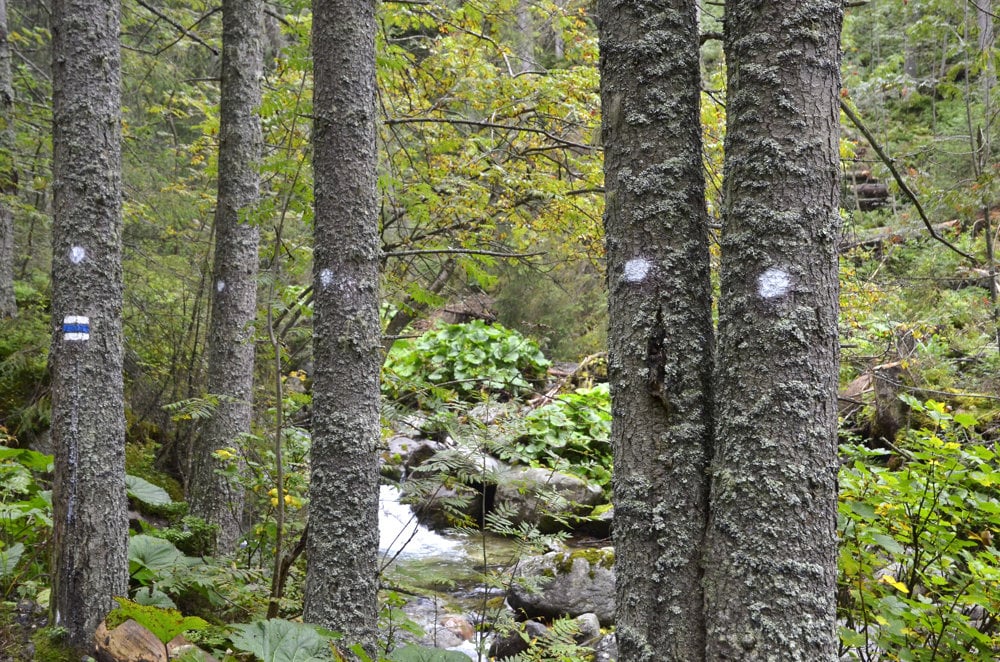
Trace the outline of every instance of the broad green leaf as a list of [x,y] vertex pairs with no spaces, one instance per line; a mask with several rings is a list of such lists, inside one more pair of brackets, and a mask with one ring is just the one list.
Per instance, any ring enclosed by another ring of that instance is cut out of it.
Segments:
[[0,577],[12,574],[24,552],[25,547],[23,543],[17,543],[8,548],[0,549]]
[[231,641],[234,647],[244,652],[250,653],[264,662],[326,662],[332,659],[330,642],[309,625],[278,619],[235,625]]
[[188,558],[170,542],[166,540],[141,534],[130,538],[128,551],[130,565],[134,564],[139,568],[146,568],[154,571],[174,568],[179,565],[187,565]]
[[409,644],[395,650],[389,655],[389,659],[393,662],[468,662],[469,657],[461,652],[419,646],[411,644]]
[[892,554],[901,555],[905,553],[905,549],[901,544],[891,537],[887,535],[879,533],[873,533],[871,536],[872,540],[884,549]]
[[138,589],[135,595],[135,602],[142,605],[170,609],[176,609],[177,605],[173,601],[167,594],[160,590],[148,587]]
[[977,418],[972,414],[965,412],[960,412],[953,415],[953,420],[958,424],[964,428],[974,428],[978,423]]
[[128,496],[132,497],[146,504],[155,506],[166,505],[173,503],[172,499],[164,489],[145,480],[137,476],[130,475],[126,475],[126,484]]

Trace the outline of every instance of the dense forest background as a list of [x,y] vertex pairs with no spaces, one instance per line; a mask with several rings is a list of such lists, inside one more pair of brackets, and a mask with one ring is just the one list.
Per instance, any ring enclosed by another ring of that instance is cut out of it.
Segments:
[[[1000,535],[1000,418],[1000,309],[995,251],[1000,216],[1000,104],[995,7],[986,0],[874,0],[847,3],[842,41],[841,434],[841,650],[855,659],[994,659],[1000,636],[1000,566],[994,536]],[[608,398],[595,394],[606,337],[602,216],[603,182],[595,3],[585,0],[384,1],[378,9],[378,205],[386,363],[383,370],[385,436],[416,409],[450,431],[483,396],[525,402],[554,386],[604,416]],[[209,391],[205,353],[210,311],[218,146],[221,14],[216,2],[197,0],[126,0],[122,5],[126,458],[133,494],[158,485],[169,497],[146,496],[146,526],[195,559],[204,531],[183,507],[193,442],[220,400]],[[294,541],[303,531],[312,361],[311,15],[308,1],[267,2],[262,127],[261,201],[249,219],[261,232],[253,428],[240,449],[218,449],[249,458],[250,471],[242,477],[255,503],[244,551],[175,577],[156,567],[133,568],[133,590],[156,588],[171,606],[221,625],[264,617],[276,538]],[[1,120],[12,145],[3,161],[2,204],[13,216],[11,271],[16,308],[0,330],[0,589],[7,623],[15,621],[19,599],[45,603],[48,586],[48,442],[52,199],[50,7],[45,0],[6,1],[12,101]],[[704,159],[713,236],[720,226],[726,76],[720,39],[722,6],[706,2],[701,7]],[[455,370],[456,362],[504,340],[480,326],[439,327],[475,321],[496,322],[532,340],[557,369],[534,355],[509,359],[527,378]],[[540,440],[571,424],[599,450],[603,422],[551,418],[532,422]],[[287,568],[281,615],[292,619],[301,613],[302,569]],[[589,478],[608,488],[607,452],[566,456]],[[275,481],[274,437],[287,446],[288,476],[281,487]],[[219,650],[233,643],[223,629],[205,635],[205,648]],[[15,636],[0,635],[0,649],[25,645]],[[420,335],[444,327],[444,339]]]

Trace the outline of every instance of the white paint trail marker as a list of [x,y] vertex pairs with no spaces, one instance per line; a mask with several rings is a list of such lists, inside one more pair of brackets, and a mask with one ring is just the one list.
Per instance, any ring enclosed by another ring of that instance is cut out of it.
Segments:
[[65,316],[62,329],[64,334],[64,340],[69,341],[84,341],[89,340],[89,318],[84,316]]
[[771,299],[783,296],[787,294],[791,287],[791,278],[789,274],[780,268],[773,267],[768,269],[759,276],[758,281],[758,292],[760,297],[766,299]]
[[624,266],[624,278],[627,282],[634,283],[642,282],[648,274],[652,266],[650,262],[642,257],[629,259]]

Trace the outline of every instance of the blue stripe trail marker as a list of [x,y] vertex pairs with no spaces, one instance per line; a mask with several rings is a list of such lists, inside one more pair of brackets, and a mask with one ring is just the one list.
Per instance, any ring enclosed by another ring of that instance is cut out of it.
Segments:
[[89,318],[84,316],[65,316],[62,329],[65,341],[84,341],[89,340]]

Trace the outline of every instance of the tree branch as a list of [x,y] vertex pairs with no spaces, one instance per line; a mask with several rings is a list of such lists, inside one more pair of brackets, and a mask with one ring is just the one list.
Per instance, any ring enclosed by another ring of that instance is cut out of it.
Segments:
[[512,253],[500,251],[494,251],[475,249],[442,248],[444,249],[421,249],[394,251],[383,254],[383,259],[394,258],[417,255],[448,254],[480,255],[507,258],[515,258],[519,259],[544,255],[544,251],[533,252],[529,253]]
[[600,151],[600,147],[580,143],[564,139],[554,135],[548,131],[539,128],[508,125],[491,122],[460,119],[415,117],[416,118],[390,118],[385,120],[385,124],[392,125],[415,123],[434,123],[463,125],[481,128],[489,128],[540,134],[563,146],[589,151]]
[[209,49],[214,55],[219,56],[219,51],[194,33],[153,7],[143,0],[136,0],[136,3],[154,15],[163,20],[179,31],[185,36]]
[[931,237],[975,264],[980,263],[974,256],[958,248],[938,234],[934,228],[916,195],[903,179],[895,164],[895,160],[889,157],[878,143],[875,137],[863,122],[856,112],[841,97],[839,106],[855,126],[864,136],[870,145],[889,170],[900,189],[912,203]]

